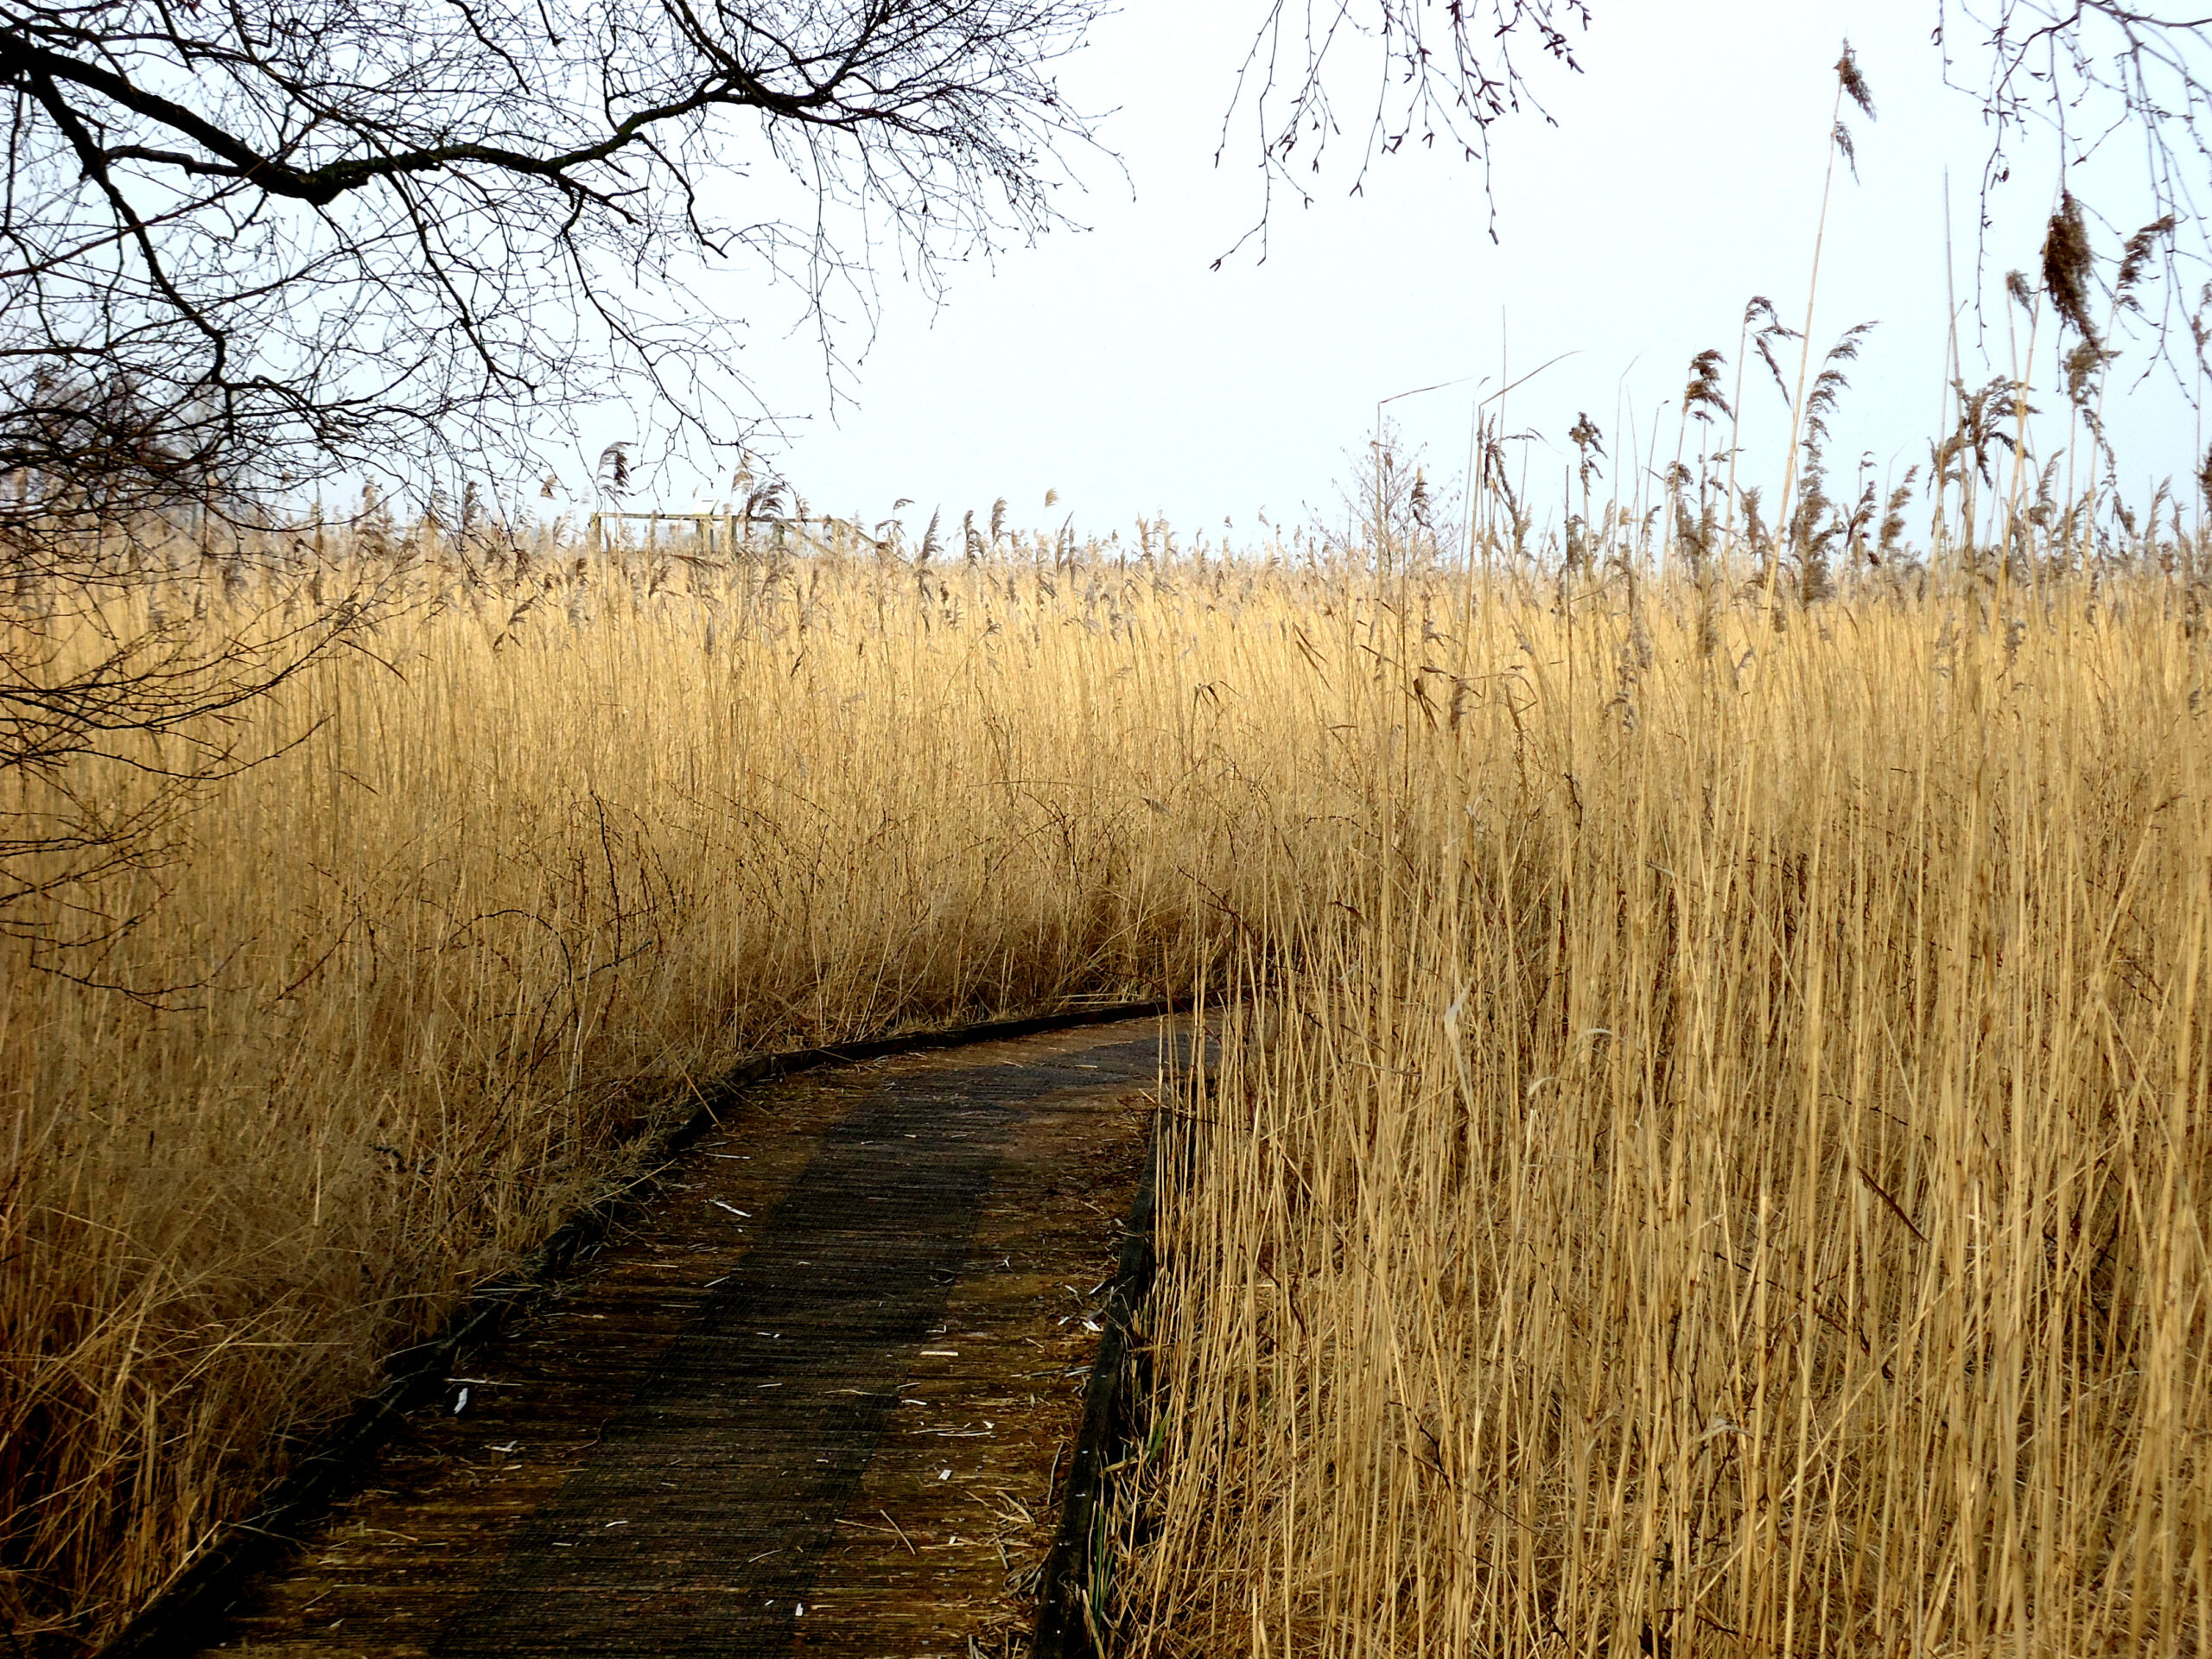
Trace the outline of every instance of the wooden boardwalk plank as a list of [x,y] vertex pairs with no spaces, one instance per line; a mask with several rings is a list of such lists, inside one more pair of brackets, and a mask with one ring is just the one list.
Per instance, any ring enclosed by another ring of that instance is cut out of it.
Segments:
[[904,1658],[1018,1652],[1052,1520],[1053,1471],[1075,1427],[1096,1312],[1136,1176],[1160,1029],[1148,1020],[873,1063],[766,1090],[663,1180],[632,1227],[550,1308],[452,1381],[444,1414],[423,1420],[382,1454],[372,1484],[236,1608],[222,1648],[269,1656],[467,1659],[528,1656],[831,1654]]

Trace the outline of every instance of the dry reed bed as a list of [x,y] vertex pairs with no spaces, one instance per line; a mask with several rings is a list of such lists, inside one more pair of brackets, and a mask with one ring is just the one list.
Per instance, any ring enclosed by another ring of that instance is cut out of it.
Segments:
[[[0,993],[2,1616],[61,1650],[115,1628],[283,1465],[278,1435],[327,1417],[406,1338],[622,1168],[623,1147],[695,1077],[746,1051],[1210,979],[1240,991],[1219,1075],[1192,1092],[1163,1296],[1163,1394],[1122,1581],[1141,1651],[1353,1653],[2198,1651],[2206,1629],[2205,1031],[2196,980],[2209,918],[2202,644],[2182,583],[1892,588],[1797,612],[1779,635],[1689,590],[1592,581],[1537,590],[1325,569],[985,559],[942,570],[873,559],[709,567],[654,555],[438,547],[353,562],[379,622],[259,712],[257,735],[300,747],[208,794],[178,861],[98,905],[147,918],[92,963],[158,1007],[37,970],[13,940]],[[158,582],[133,599],[277,626],[300,594],[240,573]]]
[[1375,783],[1362,839],[1252,873],[1217,1073],[1189,1081],[1165,1212],[1169,1262],[1154,1301],[1160,1379],[1147,1457],[1115,1563],[1122,1619],[1141,1655],[2202,1655],[2212,1638],[2212,1355],[2208,1355],[2206,1200],[2212,1196],[2212,1033],[2204,982],[2212,927],[2212,679],[2197,594],[2155,576],[2003,589],[1986,578],[1816,607],[1777,635],[1735,614],[1707,655],[1695,597],[1582,588],[1572,605],[1509,601],[1423,652],[1469,688],[1448,717],[1449,680],[1400,675],[1387,649],[1351,677],[1332,745]]
[[[14,918],[91,938],[106,918],[144,914],[108,947],[38,954],[19,937],[0,946],[0,1625],[63,1653],[111,1633],[283,1466],[283,1436],[327,1419],[372,1381],[376,1365],[624,1167],[622,1147],[684,1099],[683,1085],[744,1052],[1159,988],[1213,952],[1279,794],[1320,823],[1351,818],[1311,766],[1325,719],[1286,628],[1306,603],[1248,573],[973,562],[944,572],[884,561],[702,566],[652,554],[581,561],[570,549],[440,550],[435,539],[302,578],[329,603],[347,582],[381,620],[257,709],[251,741],[288,753],[205,793],[166,868],[63,893]],[[264,632],[314,601],[288,578],[236,569],[141,584],[113,619],[126,632],[149,605]],[[76,769],[75,785],[124,804],[148,780],[121,766]],[[39,806],[17,774],[10,810]],[[51,967],[142,993],[92,989]]]

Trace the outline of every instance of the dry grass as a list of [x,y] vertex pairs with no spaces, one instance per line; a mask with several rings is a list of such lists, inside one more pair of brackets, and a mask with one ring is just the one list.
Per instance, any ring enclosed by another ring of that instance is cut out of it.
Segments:
[[[2212,849],[2201,583],[2138,566],[2011,588],[1990,573],[1936,581],[1793,577],[1777,632],[1700,541],[1678,583],[1592,550],[1640,517],[1611,511],[1567,577],[1474,583],[1393,548],[1386,582],[1348,565],[1009,550],[944,568],[870,555],[730,564],[535,544],[345,551],[382,620],[258,710],[257,739],[298,747],[207,794],[167,870],[112,878],[55,928],[143,912],[111,948],[50,959],[159,995],[139,1001],[35,968],[28,944],[1,942],[0,1617],[63,1648],[111,1631],[283,1465],[283,1435],[328,1418],[400,1344],[622,1170],[626,1147],[699,1076],[747,1051],[1204,982],[1236,994],[1218,1073],[1191,1086],[1162,1292],[1157,1430],[1120,1562],[1122,1618],[1144,1653],[2199,1653],[2212,1626],[2204,1243]],[[161,580],[130,601],[282,623],[283,576]]]
[[2212,1389],[2205,1205],[2211,1196],[2212,681],[2199,584],[2180,572],[2005,586],[1994,575],[1842,598],[1774,632],[1732,613],[1708,656],[1695,594],[1577,585],[1550,603],[1507,600],[1426,655],[1469,689],[1449,719],[1438,677],[1358,671],[1339,747],[1376,780],[1361,843],[1298,868],[1246,914],[1218,1070],[1187,1085],[1157,1317],[1160,1379],[1148,1459],[1117,1559],[1122,1617],[1141,1655],[2202,1655],[2212,1641]]
[[[1157,989],[1212,949],[1262,775],[1228,776],[1208,738],[1255,593],[1249,575],[1004,562],[939,571],[872,559],[702,566],[635,553],[601,563],[554,544],[472,554],[433,541],[321,575],[376,580],[382,621],[257,710],[256,741],[297,747],[207,793],[168,868],[55,895],[43,921],[90,938],[105,916],[144,915],[109,947],[44,954],[49,965],[159,995],[140,1001],[40,969],[21,938],[0,945],[0,1622],[67,1647],[114,1630],[283,1465],[280,1435],[326,1419],[372,1380],[376,1364],[609,1179],[655,1113],[689,1109],[683,1084],[750,1052]],[[129,603],[281,627],[292,592],[282,576],[193,574],[137,589]],[[79,789],[126,795],[147,782],[118,766],[76,772]],[[1295,758],[1313,738],[1289,718],[1270,726],[1274,756]]]

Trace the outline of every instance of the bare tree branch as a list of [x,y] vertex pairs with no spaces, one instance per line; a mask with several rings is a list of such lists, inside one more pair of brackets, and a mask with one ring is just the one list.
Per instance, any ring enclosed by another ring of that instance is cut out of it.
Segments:
[[0,520],[26,532],[47,512],[233,500],[367,467],[418,477],[433,457],[487,448],[518,457],[549,417],[631,388],[661,399],[710,443],[741,435],[727,399],[738,319],[715,300],[731,266],[771,278],[796,260],[817,319],[841,283],[873,317],[869,270],[885,237],[925,285],[938,282],[942,261],[1031,236],[1060,219],[1061,151],[1092,142],[1090,124],[1060,96],[1052,67],[1079,44],[1102,0],[247,0],[219,8],[141,0],[0,0],[0,87],[10,95],[6,192],[0,207],[0,470],[20,483]]
[[[2116,331],[2148,338],[2146,368],[2165,362],[2192,392],[2196,371],[2206,365],[2205,313],[2212,293],[2201,281],[2212,254],[2198,200],[2212,175],[2212,15],[2183,9],[2145,9],[2104,0],[1938,0],[1936,41],[1943,54],[1946,80],[1979,97],[1993,137],[1983,169],[1978,255],[1986,259],[1993,193],[2010,181],[2016,162],[2047,144],[2056,154],[2059,188],[2044,249],[2044,289],[2060,318],[2101,369],[2114,354],[2107,343]],[[2101,203],[2082,176],[2117,142],[2139,149],[2130,204]],[[1971,73],[1962,75],[1955,52],[1961,30],[1971,42]],[[2093,287],[2110,313],[2101,331],[2088,308]],[[2152,276],[2160,293],[2155,315],[2142,302]],[[2103,232],[2109,251],[2095,250],[2092,227]],[[2190,336],[2184,360],[2176,325]],[[2187,270],[2201,273],[2193,294]]]
[[[1550,123],[1515,50],[1531,48],[1538,57],[1579,73],[1573,43],[1591,24],[1592,0],[1264,0],[1263,20],[1240,72],[1215,162],[1226,153],[1240,111],[1252,121],[1264,183],[1262,215],[1230,252],[1257,238],[1264,258],[1266,232],[1279,184],[1306,206],[1332,142],[1351,134],[1361,148],[1351,188],[1358,194],[1376,159],[1399,151],[1410,140],[1429,149],[1441,139],[1482,168],[1488,194],[1492,125],[1525,109]],[[1340,119],[1331,88],[1348,79],[1359,89],[1360,105],[1350,119]]]

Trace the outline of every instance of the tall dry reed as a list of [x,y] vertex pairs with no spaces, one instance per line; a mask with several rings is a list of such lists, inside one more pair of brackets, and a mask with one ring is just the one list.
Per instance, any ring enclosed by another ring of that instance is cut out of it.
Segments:
[[1114,1592],[1133,1653],[1166,1655],[2202,1655],[2212,1636],[2212,1387],[2207,1245],[2212,1107],[2212,671],[2198,591],[2177,575],[2013,586],[1993,570],[1796,612],[1783,632],[1726,618],[1717,649],[1688,588],[1564,583],[1552,603],[1503,601],[1395,661],[1326,654],[1313,666],[1354,686],[1330,741],[1370,760],[1377,787],[1358,842],[1292,867],[1242,916],[1219,1062],[1179,1095],[1146,1456],[1124,1510]]
[[[1158,556],[996,544],[950,568],[857,550],[760,563],[534,540],[334,546],[302,569],[151,575],[126,602],[263,630],[350,583],[372,622],[255,711],[264,765],[200,792],[168,861],[63,893],[0,946],[1,1618],[60,1652],[99,1639],[176,1572],[403,1344],[606,1183],[695,1079],[754,1050],[1197,982],[1232,996],[1219,1068],[1180,1103],[1152,1446],[1129,1510],[1117,1606],[1142,1652],[2198,1652],[2206,1628],[2206,1029],[2197,979],[2211,914],[2201,584],[2124,561],[2045,575],[1964,556],[1942,581],[1885,566],[1785,587],[1781,629],[1718,557],[1660,578],[1606,544],[1617,512],[1563,576]],[[150,785],[123,766],[75,779],[122,805]]]

